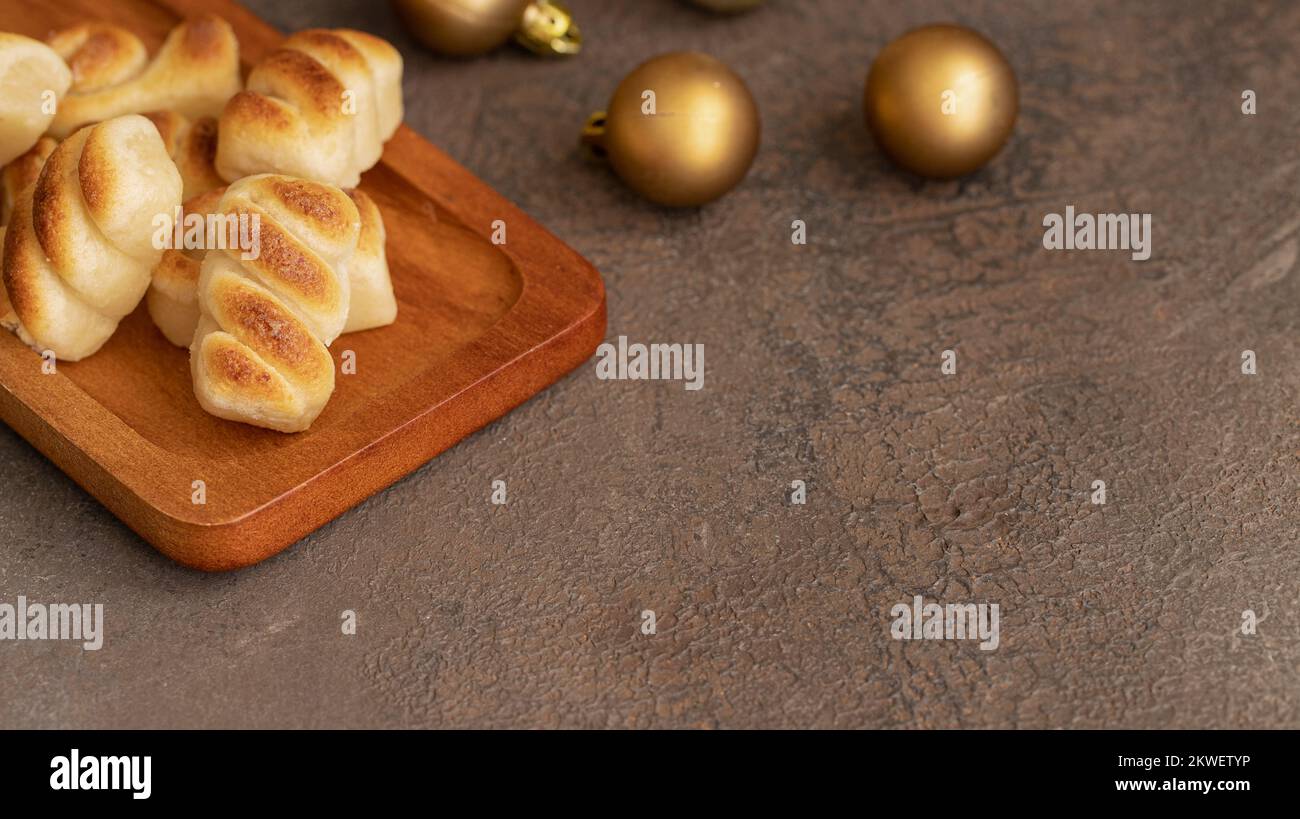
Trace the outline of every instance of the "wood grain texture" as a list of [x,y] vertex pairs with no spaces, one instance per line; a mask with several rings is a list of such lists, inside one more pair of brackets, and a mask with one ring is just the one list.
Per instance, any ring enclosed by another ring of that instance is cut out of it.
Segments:
[[[604,334],[604,285],[592,266],[410,129],[402,127],[386,146],[382,163],[364,175],[361,187],[380,205],[388,234],[388,256],[399,307],[398,322],[388,327],[341,337],[331,347],[337,363],[346,350],[356,354],[356,375],[339,374],[333,399],[309,431],[289,436],[215,418],[202,410],[192,392],[186,352],[167,343],[140,305],[99,353],[80,363],[59,363],[56,374],[42,374],[40,357],[6,332],[0,339],[0,416],[150,543],[181,563],[209,571],[247,566],[274,554],[536,393],[587,358]],[[51,29],[90,18],[111,21],[136,30],[152,49],[180,18],[210,11],[230,20],[239,38],[245,69],[276,45],[281,36],[244,9],[226,0],[130,0],[106,4],[86,0],[33,6],[20,0],[0,0],[0,19],[16,20],[19,32],[41,37]],[[498,218],[507,225],[507,244],[498,246],[488,239]],[[192,503],[192,482],[205,483],[206,504]]]

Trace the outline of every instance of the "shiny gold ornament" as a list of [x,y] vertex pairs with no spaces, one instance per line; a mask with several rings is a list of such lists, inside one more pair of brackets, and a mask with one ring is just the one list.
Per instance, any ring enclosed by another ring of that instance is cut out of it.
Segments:
[[568,9],[553,0],[392,0],[392,4],[413,34],[428,47],[450,56],[474,56],[486,53],[502,45],[513,36],[517,42],[535,53],[545,56],[566,56],[578,53],[581,47],[581,33]]
[[653,202],[671,206],[698,206],[714,200],[736,186],[748,172],[759,146],[761,126],[758,109],[745,83],[725,64],[705,54],[681,51],[656,57],[637,68],[620,83],[610,100],[608,111],[592,114],[583,135],[584,141],[601,155],[607,156],[615,171],[631,187]]
[[877,57],[867,77],[864,104],[868,124],[881,148],[898,164],[922,176],[944,179],[964,175],[981,167],[1000,150],[1012,132],[1018,111],[1018,83],[1013,69],[996,46],[977,32],[955,24],[936,24],[914,29],[888,44]]
[[761,4],[764,0],[690,0],[693,4],[711,11],[726,13],[735,13],[752,9]]

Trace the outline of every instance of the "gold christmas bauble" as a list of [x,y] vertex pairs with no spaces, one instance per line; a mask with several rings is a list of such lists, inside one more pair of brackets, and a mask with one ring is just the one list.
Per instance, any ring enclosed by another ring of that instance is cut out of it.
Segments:
[[965,175],[981,167],[1001,149],[1012,132],[1018,111],[1018,82],[1011,66],[995,44],[971,29],[951,24],[936,24],[915,29],[888,43],[873,63],[867,79],[864,104],[867,122],[879,145],[898,164],[922,176],[942,179]]
[[712,11],[724,13],[735,13],[752,9],[761,4],[764,0],[689,0],[695,5]]
[[436,51],[451,56],[464,57],[484,54],[502,45],[513,36],[520,44],[543,56],[566,56],[578,53],[581,46],[581,34],[570,13],[564,6],[553,0],[392,0],[392,4],[408,28],[422,43]]
[[591,116],[583,139],[599,153],[606,155],[617,174],[631,187],[650,200],[668,206],[698,206],[714,200],[735,187],[746,175],[758,150],[761,128],[759,112],[749,89],[737,74],[719,60],[701,53],[681,52],[658,56],[638,67],[617,86],[606,111]]

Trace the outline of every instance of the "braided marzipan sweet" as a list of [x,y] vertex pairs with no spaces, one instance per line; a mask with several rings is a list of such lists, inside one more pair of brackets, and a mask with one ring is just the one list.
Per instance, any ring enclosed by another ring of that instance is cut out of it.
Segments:
[[228,100],[241,90],[238,42],[230,24],[216,15],[204,14],[181,22],[169,32],[162,46],[150,62],[142,42],[132,32],[110,24],[87,23],[60,30],[46,40],[72,69],[72,86],[60,104],[48,132],[60,140],[82,126],[129,113],[160,110],[170,110],[192,119],[218,115]]
[[227,182],[256,173],[281,173],[343,187],[356,187],[363,172],[379,162],[384,143],[394,133],[402,121],[402,58],[394,47],[380,38],[359,31],[311,29],[294,34],[251,71],[246,90],[232,97],[220,116],[217,170]]
[[193,120],[173,111],[155,111],[143,113],[156,126],[170,155],[175,163],[183,181],[183,198],[185,202],[215,189],[224,187],[225,183],[216,172],[215,165],[216,144],[218,136],[216,119],[212,117],[203,117]]
[[[347,266],[350,293],[348,314],[343,333],[359,332],[392,324],[396,318],[397,306],[385,252],[386,234],[380,211],[373,199],[359,189],[345,191],[357,207],[360,219],[360,229],[357,248]],[[189,347],[199,318],[197,295],[200,268],[206,248],[168,248],[153,273],[153,280],[146,297],[149,312],[155,324],[170,342],[181,347]],[[215,213],[226,188],[218,188],[185,201],[183,222]],[[202,225],[206,235],[207,225]]]
[[346,191],[357,207],[360,217],[360,231],[357,251],[348,267],[351,294],[349,311],[343,333],[359,332],[392,324],[396,320],[397,306],[386,254],[386,231],[379,208],[372,198],[359,189],[350,189]]
[[17,34],[0,32],[0,166],[6,165],[29,150],[49,127],[56,114],[58,101],[64,97],[74,79],[71,72],[58,53],[43,43]]
[[[210,241],[216,241],[223,226],[216,225],[210,237],[206,221],[208,216],[215,213],[226,188],[220,187],[205,192],[184,202],[182,223],[197,216],[202,218],[203,241],[192,247],[170,247],[164,251],[160,260],[153,270],[151,283],[145,298],[147,309],[154,323],[170,343],[187,349],[192,342],[199,319],[197,294],[201,265]],[[229,244],[237,244],[237,229],[235,242],[230,242],[228,229],[224,240]]]
[[112,334],[120,320],[137,306],[149,284],[151,271],[161,256],[160,223],[168,229],[181,197],[181,180],[154,125],[142,116],[128,115],[79,130],[52,151],[35,183],[19,194],[3,245],[2,278],[6,300],[0,302],[0,323],[38,351],[52,351],[60,360],[77,361],[97,351]]
[[20,194],[28,187],[36,182],[45,162],[58,143],[50,137],[41,137],[32,148],[0,169],[0,226],[6,225]]
[[194,392],[203,408],[216,416],[284,432],[305,431],[323,409],[334,389],[334,363],[327,347],[343,330],[349,309],[350,291],[347,267],[357,247],[361,223],[357,209],[346,193],[335,187],[280,175],[259,175],[241,179],[229,187],[217,207],[218,215],[256,219],[257,253],[238,247],[208,251],[201,266],[198,293],[200,316],[190,350]]

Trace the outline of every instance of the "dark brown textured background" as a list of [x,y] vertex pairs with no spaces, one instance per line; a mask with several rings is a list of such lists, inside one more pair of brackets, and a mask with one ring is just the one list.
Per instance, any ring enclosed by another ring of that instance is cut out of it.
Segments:
[[[0,599],[105,603],[108,635],[99,653],[65,643],[0,643],[0,726],[351,726],[1300,727],[1300,416],[1297,412],[1300,209],[1300,5],[1292,2],[877,2],[772,0],[750,16],[719,19],[675,0],[571,0],[589,42],[580,59],[550,64],[510,48],[476,62],[447,62],[418,51],[383,2],[249,2],[280,28],[351,25],[391,38],[406,54],[407,121],[592,260],[607,277],[610,337],[706,345],[705,390],[689,393],[678,383],[598,382],[590,365],[277,558],[237,574],[201,576],[159,556],[10,431],[0,428]],[[764,116],[763,149],[746,183],[701,211],[669,212],[641,202],[577,150],[576,132],[627,71],[652,54],[691,47],[727,60],[750,83]],[[890,168],[863,131],[859,96],[870,59],[887,40],[914,25],[943,19],[973,24],[1002,46],[1021,76],[1022,114],[1010,146],[985,171],[958,183],[924,183]],[[1124,253],[1043,251],[1041,218],[1072,203],[1079,211],[1151,211],[1154,256],[1141,264]],[[934,601],[999,603],[1002,646],[890,640],[888,608],[919,593]],[[792,479],[808,481],[807,506],[787,504]],[[939,353],[958,350],[958,375],[940,376]],[[508,506],[488,504],[492,480],[508,481]],[[1258,352],[1259,376],[1240,375],[1241,350]],[[358,611],[359,634],[340,635],[341,610]],[[1091,480],[1107,480],[1108,504],[1089,504]],[[791,246],[789,223],[808,223],[809,245]],[[639,633],[641,610],[658,612],[658,635]],[[1257,91],[1259,115],[1241,115],[1240,93]],[[1259,615],[1258,635],[1239,634],[1243,609]]]

